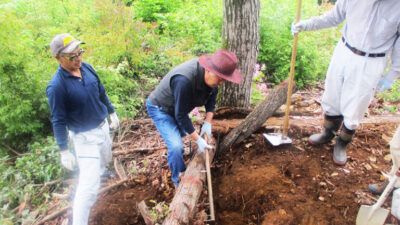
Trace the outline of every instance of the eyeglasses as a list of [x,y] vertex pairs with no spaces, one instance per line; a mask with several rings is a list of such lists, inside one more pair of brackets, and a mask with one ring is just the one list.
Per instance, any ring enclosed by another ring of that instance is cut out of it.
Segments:
[[64,58],[70,61],[73,61],[84,53],[84,49],[80,48],[82,49],[79,49],[78,54],[77,54],[73,56],[61,56]]

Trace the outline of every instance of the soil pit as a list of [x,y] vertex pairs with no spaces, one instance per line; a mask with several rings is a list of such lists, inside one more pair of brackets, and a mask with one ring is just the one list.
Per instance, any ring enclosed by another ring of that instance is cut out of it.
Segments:
[[[356,217],[361,204],[373,204],[377,197],[369,194],[366,189],[368,185],[384,179],[380,172],[386,172],[390,170],[391,162],[386,157],[389,153],[388,144],[397,124],[382,123],[378,124],[363,124],[357,132],[352,143],[348,147],[348,163],[343,167],[334,165],[332,158],[333,141],[329,145],[313,146],[307,142],[307,137],[311,134],[318,131],[314,126],[300,128],[294,124],[288,132],[293,141],[292,145],[282,145],[275,148],[267,142],[261,133],[271,130],[260,129],[243,142],[233,146],[230,152],[218,154],[213,164],[212,173],[216,218],[217,224],[261,224],[265,225],[294,224],[355,224]],[[150,209],[158,203],[162,202],[168,205],[174,194],[165,156],[165,150],[158,150],[152,159],[148,153],[135,154],[133,161],[138,162],[148,161],[148,171],[135,164],[140,173],[137,173],[133,181],[100,197],[92,211],[90,224],[94,225],[107,224],[145,224],[138,211],[136,206],[141,200],[145,200]],[[198,202],[209,202],[205,193]],[[390,198],[385,203],[386,208],[390,208]],[[124,165],[129,168],[128,159]],[[132,169],[125,169],[132,172]]]

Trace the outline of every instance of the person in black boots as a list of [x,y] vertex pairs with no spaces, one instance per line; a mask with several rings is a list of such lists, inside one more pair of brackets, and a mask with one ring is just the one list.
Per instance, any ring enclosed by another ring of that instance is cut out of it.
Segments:
[[[325,89],[321,103],[325,117],[324,129],[321,133],[310,136],[309,142],[313,144],[322,144],[327,143],[335,137],[337,131],[342,128],[334,146],[333,161],[338,165],[345,165],[347,160],[346,147],[350,142],[376,91],[383,91],[391,88],[394,82],[400,75],[400,0],[338,0],[331,10],[320,16],[297,22],[292,24],[292,33],[295,34],[301,31],[311,31],[338,26],[345,21],[342,31],[342,36],[338,41],[327,72],[325,83]],[[385,73],[389,60],[389,55],[391,59],[390,69]]]

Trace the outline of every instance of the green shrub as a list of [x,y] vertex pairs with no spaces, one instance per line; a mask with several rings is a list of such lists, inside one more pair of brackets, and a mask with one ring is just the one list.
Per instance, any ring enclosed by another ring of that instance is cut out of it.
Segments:
[[65,175],[65,170],[61,168],[59,160],[59,151],[54,139],[50,137],[39,142],[35,142],[29,146],[29,151],[25,155],[14,160],[9,156],[2,156],[0,159],[0,172],[1,176],[0,183],[0,203],[2,206],[0,209],[0,220],[1,224],[16,224],[22,220],[28,219],[28,215],[29,209],[26,209],[21,218],[17,217],[13,211],[20,203],[27,202],[30,207],[36,207],[47,201],[51,197],[46,193],[55,189],[59,185],[45,187],[41,186],[36,186],[33,184],[41,184],[58,179]]
[[2,28],[0,31],[2,41],[0,43],[0,80],[0,142],[18,150],[26,148],[25,145],[33,139],[49,133],[50,127],[48,112],[47,101],[44,93],[45,73],[46,65],[42,65],[39,61],[45,64],[47,60],[39,59],[40,55],[34,54],[41,49],[40,45],[41,39],[32,39],[30,33],[21,33],[24,23],[11,11],[4,11],[0,16],[0,25]]
[[[293,44],[293,37],[290,31],[291,24],[294,20],[297,1],[293,0],[285,0],[281,1],[262,1],[262,7],[260,19],[260,47],[258,60],[260,64],[266,64],[266,80],[276,84],[284,80],[289,76],[292,50]],[[337,28],[323,30],[310,32],[301,32],[298,39],[296,65],[295,68],[295,80],[300,88],[307,86],[311,86],[314,82],[324,78],[334,46],[340,36]],[[305,20],[313,16],[306,12],[315,12],[314,15],[322,12],[328,10],[327,6],[320,7],[316,5],[314,1],[303,1],[302,9],[307,13],[302,16]]]

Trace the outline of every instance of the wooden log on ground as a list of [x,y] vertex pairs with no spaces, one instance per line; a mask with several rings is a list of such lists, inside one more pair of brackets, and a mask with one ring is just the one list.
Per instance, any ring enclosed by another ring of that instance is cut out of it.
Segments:
[[[222,152],[229,150],[230,146],[234,144],[243,140],[248,137],[262,125],[268,118],[272,116],[277,109],[286,102],[287,95],[288,89],[288,83],[289,79],[287,79],[272,90],[270,94],[244,119],[239,125],[227,134],[219,146],[219,151]],[[293,86],[293,91],[297,90],[295,83]]]
[[[168,225],[189,224],[190,220],[194,216],[196,204],[202,192],[203,187],[206,183],[206,176],[205,153],[201,153],[200,151],[196,151],[196,153],[193,158],[189,163],[180,183],[175,195],[169,207],[170,212],[167,216],[162,225]],[[214,157],[215,152],[215,148],[209,151],[209,158],[211,163]],[[215,147],[215,139],[211,139],[213,140],[209,140],[209,144]]]
[[143,200],[137,205],[139,206],[137,206],[146,224],[147,225],[154,225],[155,223],[155,221],[153,220],[149,210],[144,200]]

